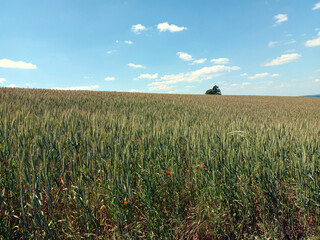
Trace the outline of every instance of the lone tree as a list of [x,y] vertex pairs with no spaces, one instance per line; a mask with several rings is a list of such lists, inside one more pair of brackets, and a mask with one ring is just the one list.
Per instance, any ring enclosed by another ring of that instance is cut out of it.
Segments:
[[221,91],[217,85],[214,85],[212,89],[208,89],[205,94],[208,95],[221,95]]

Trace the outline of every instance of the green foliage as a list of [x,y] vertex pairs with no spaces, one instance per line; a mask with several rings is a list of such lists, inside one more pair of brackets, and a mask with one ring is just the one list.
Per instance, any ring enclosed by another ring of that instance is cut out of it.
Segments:
[[213,90],[212,89],[208,89],[205,94],[208,95],[213,95]]
[[208,89],[205,94],[208,95],[221,95],[221,91],[217,85],[214,85],[212,89]]
[[212,89],[212,91],[214,95],[221,95],[221,91],[217,85],[214,85]]
[[320,100],[315,98],[253,97],[229,96],[209,99],[202,96],[136,94],[97,92],[7,89],[1,88],[0,93],[0,160],[0,203],[0,239],[65,239],[69,238],[108,239],[188,239],[192,237],[199,239],[225,239],[254,238],[287,239],[310,238],[319,231],[320,129]]

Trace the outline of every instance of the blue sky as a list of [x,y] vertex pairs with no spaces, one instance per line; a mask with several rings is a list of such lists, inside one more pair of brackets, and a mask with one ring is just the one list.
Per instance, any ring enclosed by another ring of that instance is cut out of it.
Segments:
[[221,88],[222,94],[251,95],[270,95],[297,96],[320,93],[320,0],[248,0],[244,1],[234,0],[150,0],[57,0],[53,1],[41,0],[0,0],[0,87],[10,87],[112,91],[164,93],[202,94],[216,84]]

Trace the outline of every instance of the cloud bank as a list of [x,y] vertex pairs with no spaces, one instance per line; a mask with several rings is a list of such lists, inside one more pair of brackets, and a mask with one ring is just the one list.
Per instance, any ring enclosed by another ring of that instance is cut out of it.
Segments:
[[167,75],[162,76],[160,81],[156,81],[147,85],[148,86],[150,91],[157,90],[167,90],[172,88],[172,86],[168,86],[175,84],[183,82],[200,82],[204,80],[208,80],[211,79],[216,76],[219,76],[221,73],[230,72],[234,70],[238,70],[241,69],[237,66],[235,66],[231,67],[222,65],[214,65],[210,67],[205,67],[191,72],[175,74]]
[[177,32],[185,30],[187,30],[187,28],[185,27],[180,27],[176,25],[172,24],[168,24],[168,22],[164,22],[162,23],[161,23],[157,25],[157,29],[161,32],[169,31],[172,32]]
[[216,58],[218,59],[213,59],[209,62],[211,62],[215,64],[228,64],[230,60],[228,59],[230,58]]
[[301,57],[301,55],[296,53],[291,53],[293,54],[284,54],[277,58],[263,65],[266,66],[273,66],[280,65],[284,64],[289,63]]
[[253,76],[249,77],[249,79],[252,79],[261,78],[265,77],[269,75],[269,73],[265,72],[267,73],[260,73],[256,74]]
[[0,62],[0,67],[5,68],[10,68],[27,69],[37,69],[37,66],[31,63],[27,63],[22,61],[14,61],[7,59],[1,59]]
[[103,79],[106,81],[111,81],[115,80],[115,77],[107,77]]
[[320,2],[319,2],[317,3],[316,3],[312,9],[313,10],[315,10],[320,9]]
[[320,46],[320,32],[318,32],[318,38],[312,39],[313,40],[308,40],[305,45],[308,47],[313,47]]
[[277,25],[283,22],[288,21],[288,15],[286,14],[277,14],[279,15],[275,15],[274,18],[276,20],[275,24]]
[[58,90],[91,90],[96,89],[100,87],[99,85],[92,85],[90,86],[76,86],[72,87],[60,88],[53,88],[51,89]]
[[133,68],[145,68],[145,66],[137,64],[132,63],[130,63],[128,64],[126,65]]
[[137,34],[141,34],[140,33],[147,30],[147,28],[141,24],[135,24],[137,25],[132,25],[131,29],[133,33]]
[[154,79],[158,78],[159,74],[158,76],[158,73],[154,73],[156,74],[143,74],[139,75],[136,79],[135,77],[135,80],[142,79]]
[[177,56],[181,59],[185,61],[192,61],[193,59],[193,58],[190,54],[183,52],[177,52]]

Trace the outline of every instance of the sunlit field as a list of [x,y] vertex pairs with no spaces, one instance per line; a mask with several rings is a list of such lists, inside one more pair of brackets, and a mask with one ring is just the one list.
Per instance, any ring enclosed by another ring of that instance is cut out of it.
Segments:
[[82,238],[97,239],[236,239],[253,238],[290,239],[319,237],[320,227],[320,98],[283,97],[179,95],[68,91],[10,89],[0,88],[0,234],[2,239],[30,238],[47,239],[78,239]]

